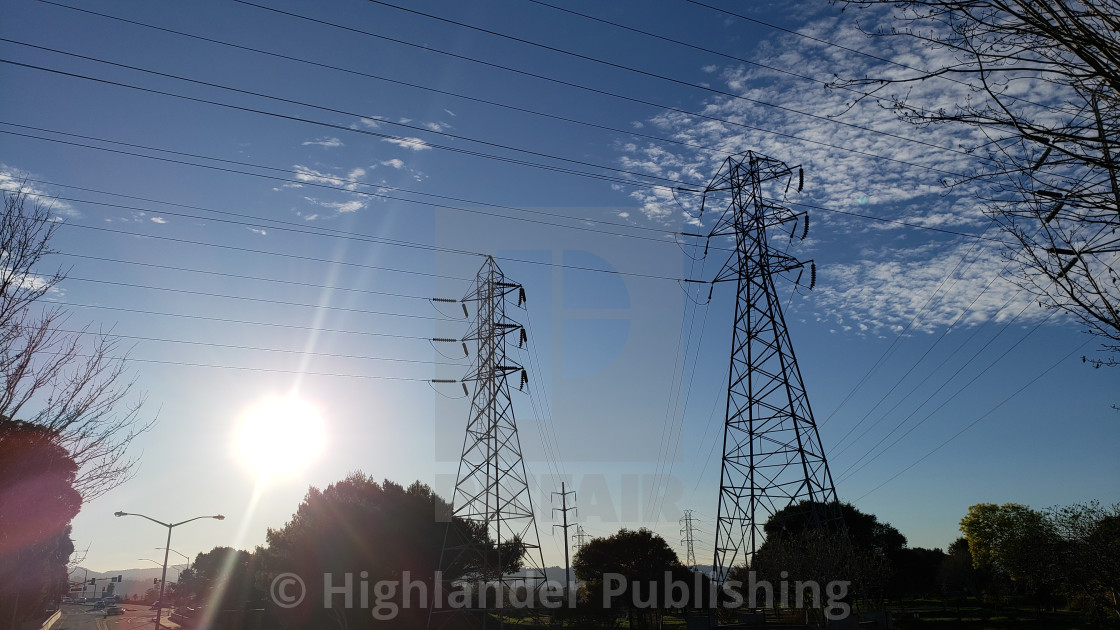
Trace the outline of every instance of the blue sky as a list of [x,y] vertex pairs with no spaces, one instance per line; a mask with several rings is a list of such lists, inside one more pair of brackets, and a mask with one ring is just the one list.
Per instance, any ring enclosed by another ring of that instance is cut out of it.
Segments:
[[[246,3],[82,2],[81,7],[119,20],[41,2],[3,0],[1,57],[7,97],[0,106],[0,174],[6,187],[21,179],[63,219],[53,260],[72,276],[49,297],[71,308],[70,325],[110,329],[121,336],[155,427],[133,445],[142,463],[137,478],[82,508],[73,533],[92,570],[127,569],[163,542],[158,527],[111,515],[119,509],[173,521],[221,511],[226,522],[200,521],[176,531],[172,547],[191,556],[219,544],[251,548],[291,516],[309,485],[323,487],[355,470],[407,484],[418,478],[450,496],[468,408],[455,389],[425,381],[460,376],[466,368],[452,348],[434,348],[429,337],[462,335],[461,313],[429,303],[431,297],[461,298],[486,253],[527,290],[530,350],[517,356],[530,370],[532,395],[515,399],[547,563],[563,562],[549,499],[563,477],[578,491],[579,520],[593,536],[646,525],[676,544],[682,508],[695,509],[699,522],[698,557],[710,557],[733,298],[730,285],[717,287],[710,305],[696,306],[677,279],[711,277],[722,261],[718,251],[696,263],[671,234],[694,230],[695,197],[670,188],[707,183],[727,154],[752,149],[806,169],[805,191],[788,199],[811,212],[812,229],[790,252],[818,264],[818,286],[808,293],[780,283],[793,342],[841,498],[897,526],[915,545],[944,547],[958,535],[957,524],[971,503],[1013,501],[1039,508],[1088,500],[1119,501],[1117,373],[1081,364],[1097,342],[1006,280],[1002,246],[967,189],[944,191],[937,178],[974,167],[954,146],[978,140],[970,131],[909,128],[869,99],[848,110],[851,94],[823,87],[830,78],[900,71],[857,50],[922,68],[938,63],[930,52],[867,39],[853,27],[878,15],[842,13],[824,2],[758,3],[734,8],[784,31],[685,2],[564,4],[615,26],[536,3],[410,3],[408,7],[458,24],[370,2],[268,3],[288,15]],[[233,446],[237,417],[261,399],[294,389],[320,407],[328,433],[325,449],[307,468],[262,486]],[[931,81],[914,88],[923,99],[952,104],[961,87]],[[617,25],[707,48],[691,48]]]

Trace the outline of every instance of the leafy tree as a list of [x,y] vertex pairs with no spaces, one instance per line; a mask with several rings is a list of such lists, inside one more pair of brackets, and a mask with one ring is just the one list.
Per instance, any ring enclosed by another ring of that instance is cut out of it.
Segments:
[[50,432],[78,466],[73,485],[87,502],[129,479],[137,462],[125,453],[132,440],[152,425],[139,420],[141,400],[131,401],[132,382],[126,380],[124,359],[114,356],[119,342],[111,336],[84,329],[75,334],[68,331],[67,314],[59,307],[43,306],[40,300],[66,278],[63,269],[46,276],[37,271],[44,257],[54,252],[49,245],[60,224],[52,215],[49,207],[32,198],[24,186],[17,189],[4,191],[4,210],[0,220],[0,418],[21,418]]
[[[892,24],[869,32],[874,37],[903,38],[947,59],[927,70],[885,71],[880,75],[840,83],[846,87],[873,88],[901,118],[917,125],[955,125],[975,131],[973,143],[963,147],[978,158],[974,171],[948,185],[976,187],[989,215],[1010,235],[1009,255],[1018,264],[1017,283],[1038,296],[1042,304],[1071,313],[1102,340],[1105,351],[1120,351],[1120,302],[1116,232],[1120,224],[1120,96],[1120,7],[1115,0],[840,0],[846,5],[864,8],[880,4],[895,9]],[[943,83],[951,95],[936,102],[912,97],[911,87],[937,76],[959,84]],[[1118,364],[1116,354],[1093,361],[1097,366]]]
[[197,555],[191,567],[181,571],[175,590],[176,598],[183,604],[196,603],[215,608],[239,607],[248,602],[256,604],[264,600],[264,592],[257,578],[256,557],[248,552],[227,547],[216,547],[210,551]]
[[0,626],[19,627],[25,621],[41,621],[43,611],[52,606],[68,591],[67,562],[74,549],[70,536],[70,522],[80,509],[82,500],[74,485],[77,465],[59,442],[57,433],[29,423],[0,418],[0,594]]
[[[691,588],[693,582],[692,572],[682,565],[677,555],[664,539],[647,529],[632,530],[624,528],[609,537],[592,539],[581,547],[571,564],[578,579],[583,582],[582,598],[592,607],[602,607],[610,610],[606,614],[611,620],[619,609],[626,610],[630,627],[658,627],[661,611],[669,602],[662,601],[666,585],[666,572],[670,575],[670,582],[679,581]],[[625,587],[608,605],[607,589],[616,590]],[[607,579],[610,573],[624,580],[621,585]],[[690,591],[685,601],[691,601]],[[651,606],[645,606],[645,602],[652,602]]]
[[985,504],[972,505],[961,523],[961,531],[965,534],[975,568],[990,570],[996,579],[1005,578],[1013,585],[1031,595],[1037,604],[1049,598],[1058,580],[1057,561],[1059,554],[1059,539],[1055,530],[1044,514],[1023,505],[1010,503],[1005,505]]
[[[296,628],[336,628],[343,623],[354,629],[372,624],[371,609],[362,609],[357,598],[350,609],[345,607],[343,595],[337,595],[325,607],[323,597],[327,576],[333,588],[344,587],[347,573],[358,598],[360,581],[368,583],[371,607],[376,595],[372,586],[381,581],[403,581],[406,571],[411,582],[424,582],[428,598],[434,597],[433,579],[439,567],[446,535],[449,548],[469,542],[494,554],[493,543],[484,537],[484,532],[457,519],[448,524],[449,505],[428,487],[418,482],[406,488],[390,481],[379,483],[358,471],[322,490],[312,487],[290,521],[282,528],[267,531],[267,549],[258,554],[262,583],[267,586],[276,575],[288,572],[298,574],[306,583],[307,595],[302,604],[289,610],[271,610],[278,626]],[[398,628],[425,627],[428,607],[414,594],[408,608],[401,608],[396,618],[386,623]],[[473,579],[480,573],[476,561],[462,561],[444,567],[444,580]],[[509,542],[505,550],[506,572],[519,571],[522,546]]]
[[1058,571],[1071,601],[1085,611],[1091,619],[1099,624],[1120,620],[1120,506],[1105,508],[1094,502],[1049,510],[1046,515],[1063,544],[1059,558]]
[[[878,600],[887,594],[886,587],[891,581],[893,563],[906,545],[906,537],[890,524],[880,522],[875,515],[864,513],[847,502],[836,506],[818,506],[814,511],[807,500],[774,513],[764,526],[767,539],[757,552],[753,567],[766,579],[771,581],[780,579],[780,572],[785,571],[794,579],[815,581],[822,585],[834,580],[852,581],[853,592],[872,600]],[[809,516],[829,511],[841,513],[842,521],[823,528],[815,524]]]

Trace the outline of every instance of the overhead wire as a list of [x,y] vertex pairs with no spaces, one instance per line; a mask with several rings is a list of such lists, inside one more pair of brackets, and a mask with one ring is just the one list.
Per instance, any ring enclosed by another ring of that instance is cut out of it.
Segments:
[[83,336],[102,336],[112,339],[124,339],[140,341],[198,346],[223,349],[293,354],[318,357],[421,364],[461,367],[465,367],[462,363],[393,357],[387,357],[313,351],[232,344],[161,337],[122,334],[114,331],[96,332],[95,331],[57,328],[50,328],[51,332],[58,332]]
[[[977,378],[969,379],[932,411],[914,425],[897,439],[869,459],[864,461],[872,453],[887,439],[906,424],[924,406],[946,387],[992,343],[1008,330],[1011,322],[1015,321],[1034,304],[1028,303],[1012,320],[982,346],[946,380],[938,387],[912,412],[904,417],[885,435],[865,452],[861,457],[841,471],[839,475],[841,480],[850,478],[895,445],[966,389],[978,382]],[[995,359],[978,372],[981,374],[987,373],[992,367],[1033,334],[1054,315],[1053,310],[1049,315],[1041,320],[1038,324]]]
[[1031,387],[1040,379],[1079,352],[1093,340],[1087,340],[1055,362],[1049,367],[978,417],[945,440],[924,455],[856,499],[857,502],[878,490],[916,466],[996,411],[1008,402]]
[[[244,106],[106,79],[94,76],[0,58],[0,63],[123,88],[264,116],[378,138],[411,145],[421,146],[566,174],[602,180],[622,185],[638,187],[665,187],[665,184],[643,183],[628,179],[540,163],[446,145],[344,125]],[[4,38],[0,38],[3,41],[89,61],[236,93],[360,119],[369,119],[369,115],[347,111],[180,76]],[[378,120],[379,124],[399,125],[421,133],[432,134],[510,151],[604,170],[670,184],[693,186],[697,184],[680,180],[607,166],[483,140],[386,120]]]
[[[649,231],[664,235],[673,234],[664,229],[597,219],[580,218],[532,208],[519,208],[382,185],[335,176],[296,170],[294,179],[217,166],[174,159],[0,129],[0,133],[37,140],[126,155],[132,157],[159,161],[266,179],[291,184],[339,191],[359,196],[398,201],[440,209],[494,217],[607,235],[644,240],[660,243],[668,243],[665,239],[598,229],[585,225],[571,225],[524,217],[387,195],[382,193],[356,189],[356,187],[395,190],[406,193],[507,210],[520,214],[533,214],[615,226],[640,231]],[[241,162],[100,138],[0,121],[0,125],[10,126],[147,150],[242,165],[267,170],[294,173],[291,169]],[[229,211],[222,211],[166,201],[155,200],[40,180],[28,179],[30,181],[171,205],[217,213],[238,215]],[[298,225],[308,229],[305,223],[286,222],[278,219],[252,217],[280,224]],[[310,179],[328,179],[345,185],[332,185]],[[317,227],[312,229],[344,233],[340,231]]]
[[210,292],[163,286],[148,285],[109,280],[71,276],[67,276],[66,280],[156,291],[169,292],[186,295],[246,301],[283,306],[291,306],[324,310],[391,317],[396,317],[437,321],[462,321],[446,317],[386,311],[380,311],[330,305],[294,302],[290,301]]
[[238,3],[312,23],[388,41],[428,52],[442,55],[548,82],[651,107],[661,110],[670,111],[779,137],[783,137],[877,159],[893,162],[956,177],[965,177],[962,174],[896,158],[874,154],[847,146],[839,145],[775,130],[758,127],[698,112],[691,111],[672,106],[580,84],[455,53],[424,44],[419,44],[300,14],[242,0],[233,0]]
[[[511,41],[595,63],[718,95],[759,105],[833,124],[848,127],[865,132],[914,143],[938,150],[959,154],[974,159],[988,160],[983,157],[958,148],[946,147],[930,142],[868,127],[826,116],[803,111],[790,107],[748,97],[743,95],[702,84],[696,83],[582,54],[477,26],[379,0],[365,0],[370,3],[420,16]],[[259,6],[245,0],[233,0],[236,2],[253,6]]]
[[43,3],[129,24],[262,55],[340,72],[424,91],[545,118],[578,125],[657,141],[714,153],[726,152],[726,149],[710,147],[682,140],[644,133],[632,128],[624,129],[558,115],[441,89],[352,69],[234,43],[98,12],[46,0],[38,0]]

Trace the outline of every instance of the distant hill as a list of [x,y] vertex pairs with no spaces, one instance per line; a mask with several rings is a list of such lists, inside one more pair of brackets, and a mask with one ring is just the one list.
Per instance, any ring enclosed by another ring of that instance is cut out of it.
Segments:
[[[153,565],[152,568],[137,568],[103,572],[89,571],[81,567],[73,569],[70,573],[70,583],[79,583],[86,580],[85,597],[99,597],[108,592],[108,587],[112,584],[113,588],[113,594],[126,598],[134,595],[141,596],[150,588],[157,585],[152,581],[160,577],[163,568]],[[177,571],[169,566],[168,571],[168,583],[177,582]],[[82,596],[82,588],[80,584],[70,593],[72,597]],[[111,583],[108,578],[122,576],[122,582],[116,583]],[[88,584],[89,579],[97,579],[95,594],[93,586]]]

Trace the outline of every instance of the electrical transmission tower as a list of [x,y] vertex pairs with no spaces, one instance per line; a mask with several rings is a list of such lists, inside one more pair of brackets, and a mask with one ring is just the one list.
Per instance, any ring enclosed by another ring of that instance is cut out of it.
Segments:
[[[452,517],[441,555],[440,568],[450,580],[488,582],[509,603],[510,589],[527,589],[534,598],[545,581],[544,564],[514,413],[509,379],[518,379],[520,389],[528,382],[524,368],[506,354],[511,333],[521,346],[527,340],[523,327],[506,316],[507,302],[515,296],[519,307],[525,300],[524,288],[506,278],[491,256],[486,259],[462,303],[475,305],[474,319],[463,342],[475,342],[474,362],[462,382],[474,382],[470,411],[452,503]],[[429,627],[443,625],[436,621],[436,613],[466,612],[482,627],[505,627],[505,609],[488,597],[483,604],[455,611],[433,609],[429,617]],[[457,520],[466,522],[466,535],[458,534]]]
[[678,521],[682,524],[681,533],[684,537],[682,541],[686,548],[686,564],[690,569],[695,570],[697,565],[695,556],[694,545],[693,523],[692,510],[684,510],[684,516]]
[[576,524],[576,533],[572,535],[575,541],[573,545],[577,555],[590,537],[582,527],[580,524]]
[[[786,194],[796,176],[798,192],[803,187],[803,173],[800,168],[795,172],[783,162],[751,152],[729,157],[703,193],[705,204],[726,199],[726,205],[707,238],[733,237],[736,249],[716,276],[714,282],[734,281],[737,287],[729,373],[713,569],[716,582],[722,583],[735,562],[750,563],[764,539],[764,524],[775,512],[791,506],[803,506],[809,523],[817,526],[841,519],[835,490],[796,360],[774,282],[775,275],[797,272],[796,284],[800,284],[805,263],[770,245],[767,234],[784,226],[791,241],[801,219],[805,219],[801,239],[808,233],[808,216],[777,204],[775,198]],[[810,264],[810,289],[815,282],[815,265]]]

